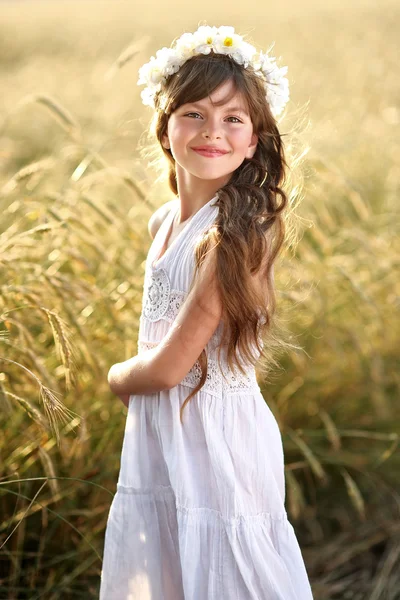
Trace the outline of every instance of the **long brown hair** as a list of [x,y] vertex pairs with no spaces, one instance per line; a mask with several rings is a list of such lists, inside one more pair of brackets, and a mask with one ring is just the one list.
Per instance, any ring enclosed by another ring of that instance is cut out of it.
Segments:
[[[285,178],[286,164],[282,137],[266,100],[264,84],[251,67],[244,68],[228,56],[211,53],[207,55],[196,55],[186,62],[177,73],[169,77],[155,98],[156,111],[152,128],[168,161],[169,171],[169,186],[174,194],[178,195],[175,162],[170,150],[163,147],[162,140],[167,130],[169,115],[181,105],[203,99],[228,80],[233,82],[233,93],[240,92],[247,103],[254,133],[258,135],[258,142],[254,157],[245,160],[233,173],[228,183],[218,190],[216,203],[220,210],[215,221],[199,242],[195,250],[196,263],[192,286],[208,251],[215,248],[215,268],[222,305],[224,327],[218,357],[222,346],[227,347],[227,360],[230,370],[235,366],[243,373],[242,359],[254,367],[262,354],[268,365],[276,364],[271,355],[274,340],[273,330],[276,301],[272,268],[285,238],[285,225],[283,213],[288,201],[282,186]],[[207,373],[207,354],[204,348],[198,359],[202,370],[202,376],[199,383],[186,399],[181,408],[180,417],[186,404],[205,384]],[[260,270],[264,283],[264,294],[260,292],[250,275],[256,275]],[[258,355],[252,354],[255,347]],[[224,98],[223,103],[231,99]]]

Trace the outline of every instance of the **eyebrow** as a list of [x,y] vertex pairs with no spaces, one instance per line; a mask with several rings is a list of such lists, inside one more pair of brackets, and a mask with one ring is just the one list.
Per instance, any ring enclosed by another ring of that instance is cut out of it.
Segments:
[[[250,116],[249,115],[247,111],[244,107],[237,106],[230,107],[230,106],[225,109],[225,112],[241,112],[248,116]],[[188,104],[191,106],[197,107],[200,109],[204,110],[204,109],[203,105],[201,105],[195,102],[189,102]]]

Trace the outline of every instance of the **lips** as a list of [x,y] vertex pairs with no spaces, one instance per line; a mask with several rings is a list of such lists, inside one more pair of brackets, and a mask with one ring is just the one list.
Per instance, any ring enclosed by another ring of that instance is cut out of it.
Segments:
[[211,157],[215,157],[224,155],[228,153],[229,152],[225,150],[217,147],[207,146],[201,146],[197,147],[193,147],[192,150],[201,155]]

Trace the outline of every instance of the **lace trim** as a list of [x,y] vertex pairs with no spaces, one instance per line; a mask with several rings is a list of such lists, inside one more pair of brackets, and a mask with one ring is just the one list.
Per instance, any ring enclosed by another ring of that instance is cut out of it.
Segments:
[[165,319],[168,321],[173,322],[178,314],[182,305],[187,297],[187,293],[176,290],[172,290],[169,297],[169,301],[167,309],[163,317]]
[[150,273],[145,277],[143,299],[143,314],[145,318],[152,322],[156,321],[163,317],[169,308],[171,287],[169,279],[166,270],[161,268],[154,270],[150,270]]
[[165,269],[161,268],[154,270],[150,270],[145,279],[143,297],[143,316],[148,320],[152,322],[162,319],[172,323],[178,314],[188,293],[171,289],[170,281],[167,273]]
[[[146,274],[143,289],[143,309],[142,311],[143,317],[152,322],[162,319],[172,323],[176,318],[188,294],[179,290],[171,289],[170,281],[166,270],[162,268],[157,269],[152,269]],[[263,325],[266,321],[265,317],[261,317],[260,321]]]
[[[218,397],[222,397],[222,395],[249,393],[255,393],[261,391],[257,382],[255,369],[253,367],[244,375],[237,370],[234,372],[229,370],[228,366],[222,363],[223,371],[219,367],[218,360],[210,358],[208,358],[208,370],[206,380],[201,390]],[[201,380],[201,367],[198,360],[184,378],[179,385],[184,385],[194,389]],[[143,341],[139,341],[138,346],[139,354],[144,351],[155,347],[159,343]]]

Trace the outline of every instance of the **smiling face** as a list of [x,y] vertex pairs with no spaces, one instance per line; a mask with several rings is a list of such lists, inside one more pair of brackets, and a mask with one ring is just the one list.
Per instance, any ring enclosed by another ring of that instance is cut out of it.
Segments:
[[[234,90],[234,84],[230,79],[217,88],[211,95],[196,102],[183,104],[176,109],[169,117],[167,130],[162,139],[162,145],[170,150],[175,161],[176,172],[179,176],[179,170],[184,170],[187,176],[204,180],[214,180],[220,188],[228,182],[232,174],[243,162],[247,158],[252,158],[257,148],[258,137],[253,132],[253,126],[246,103],[242,95]],[[215,103],[223,102],[225,98],[230,98],[228,101],[216,107]]]

